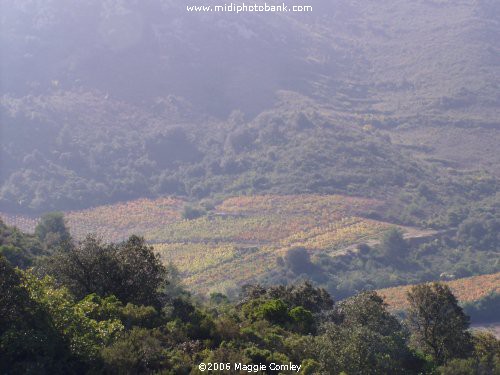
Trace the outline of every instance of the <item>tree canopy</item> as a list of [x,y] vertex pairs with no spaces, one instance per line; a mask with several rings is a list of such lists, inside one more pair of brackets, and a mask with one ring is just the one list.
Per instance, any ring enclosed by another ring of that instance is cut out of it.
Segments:
[[408,312],[408,323],[411,328],[415,345],[425,353],[430,354],[437,363],[444,364],[454,358],[463,358],[468,356],[472,348],[471,335],[467,330],[469,326],[469,317],[465,315],[456,298],[447,285],[440,283],[423,284],[412,287],[408,294],[408,298],[410,305]]
[[163,296],[160,289],[165,288],[168,281],[168,274],[167,269],[161,262],[158,255],[153,252],[153,248],[145,243],[143,237],[131,236],[127,241],[117,244],[105,244],[94,236],[89,235],[80,243],[76,245],[70,244],[42,262],[41,271],[53,275],[61,285],[66,285],[77,298],[82,298],[87,295],[94,293],[103,297],[113,295],[126,303],[130,302],[139,305],[159,305]]

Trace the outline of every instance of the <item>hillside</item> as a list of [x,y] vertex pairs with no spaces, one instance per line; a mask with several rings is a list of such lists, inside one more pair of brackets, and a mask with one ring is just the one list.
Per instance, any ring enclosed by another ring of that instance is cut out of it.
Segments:
[[[1,205],[8,211],[35,211],[82,208],[158,194],[173,194],[195,198],[242,193],[327,193],[346,192],[382,196],[399,190],[406,184],[433,180],[432,171],[402,154],[380,135],[335,123],[317,107],[296,106],[297,99],[286,97],[280,108],[262,114],[249,124],[236,114],[224,122],[209,122],[200,127],[195,124],[200,120],[175,117],[175,110],[160,102],[160,108],[167,116],[174,111],[173,121],[184,121],[178,126],[163,122],[162,116],[148,113],[120,102],[101,102],[96,95],[63,94],[37,99],[27,99],[5,102],[10,118],[4,131],[7,139],[17,140],[19,148],[12,144],[5,158],[7,167],[2,169],[6,180],[2,189]],[[30,141],[38,134],[37,148]],[[144,124],[139,132],[134,125],[139,122]],[[89,114],[83,109],[93,106],[94,110]],[[59,114],[57,118],[52,117],[53,112]],[[26,119],[28,112],[33,119]],[[388,184],[395,186],[388,191]],[[122,113],[118,119],[114,113]]]
[[418,115],[483,122],[496,122],[498,99],[498,62],[495,58],[498,51],[498,17],[500,9],[496,1],[486,0],[471,2],[441,1],[392,1],[355,3],[310,1],[314,12],[240,15],[225,13],[212,14],[187,12],[184,4],[161,1],[147,4],[130,2],[104,4],[94,0],[70,7],[59,1],[27,5],[28,1],[7,1],[3,2],[1,48],[7,52],[1,70],[11,73],[3,78],[3,91],[17,96],[45,94],[51,90],[97,89],[122,100],[138,103],[169,94],[184,97],[203,112],[226,115],[236,108],[254,115],[272,106],[277,90],[292,90],[313,98],[344,113],[404,117]]
[[250,194],[340,193],[386,200],[393,210],[384,219],[420,224],[452,204],[481,200],[499,189],[494,153],[498,131],[498,21],[499,6],[494,2],[400,1],[352,3],[313,1],[313,14],[192,14],[183,5],[165,1],[147,4],[88,1],[72,8],[59,1],[32,4],[24,1],[6,1],[2,4],[0,48],[6,58],[2,60],[0,170],[0,210],[12,213],[39,213],[52,210],[75,210],[139,198],[175,195],[190,199]]

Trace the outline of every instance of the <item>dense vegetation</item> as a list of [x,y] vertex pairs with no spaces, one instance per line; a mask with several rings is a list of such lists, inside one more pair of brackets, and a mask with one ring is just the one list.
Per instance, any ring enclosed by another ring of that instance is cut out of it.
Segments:
[[500,292],[494,292],[476,301],[465,304],[464,309],[467,314],[473,316],[476,321],[483,323],[490,323],[488,322],[496,323],[498,319],[498,312],[500,308]]
[[174,270],[162,265],[157,255],[139,238],[134,236],[119,244],[105,244],[91,237],[79,244],[68,242],[52,250],[50,255],[37,259],[35,268],[24,270],[14,268],[6,258],[0,254],[0,372],[10,374],[150,373],[183,374],[199,373],[199,363],[230,363],[230,373],[248,373],[234,367],[238,362],[252,370],[257,366],[267,366],[261,373],[278,374],[269,366],[296,364],[304,374],[337,374],[343,372],[351,374],[453,374],[458,367],[465,374],[493,374],[500,370],[500,342],[488,333],[470,333],[467,329],[470,322],[445,284],[424,284],[414,287],[408,295],[410,308],[407,320],[402,321],[389,313],[382,299],[375,292],[363,292],[336,304],[329,293],[306,282],[288,286],[246,285],[232,302],[222,294],[212,294],[209,299],[199,300],[189,295],[181,286]]
[[44,254],[44,247],[36,236],[27,234],[14,227],[10,227],[4,224],[4,222],[0,219],[0,254],[13,264],[12,265],[25,268],[31,265],[35,256]]
[[[42,106],[15,101],[4,108],[5,117],[10,118],[4,131],[5,139],[18,139],[28,132],[32,138],[36,122],[40,132],[35,149],[29,142],[25,147],[2,148],[6,167],[2,169],[4,184],[2,191],[2,205],[6,210],[29,209],[36,211],[77,208],[145,196],[164,194],[174,194],[197,198],[207,197],[217,193],[228,194],[266,192],[295,193],[318,192],[330,193],[339,192],[364,193],[380,191],[390,184],[396,187],[431,179],[430,173],[393,150],[386,139],[354,129],[343,129],[320,117],[312,122],[303,114],[297,120],[285,110],[262,115],[251,125],[246,125],[241,118],[233,118],[224,123],[203,126],[203,131],[196,131],[193,125],[170,128],[156,119],[137,119],[129,124],[119,123],[110,127],[105,120],[89,118],[87,113],[82,119],[75,118],[70,130],[57,120],[46,119],[44,106],[56,106],[55,111],[67,112],[60,102],[78,100],[81,107],[89,106],[86,101],[99,99],[83,97],[76,98],[47,98]],[[146,122],[139,135],[131,129],[135,121]],[[24,118],[28,106],[36,120]],[[118,141],[111,147],[102,141],[111,138]],[[103,109],[111,115],[113,104],[107,103]],[[15,105],[14,117],[8,116]],[[89,133],[89,126],[95,130]]]

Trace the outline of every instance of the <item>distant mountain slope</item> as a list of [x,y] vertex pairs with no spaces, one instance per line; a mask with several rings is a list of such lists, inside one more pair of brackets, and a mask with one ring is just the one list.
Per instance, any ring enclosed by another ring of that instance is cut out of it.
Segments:
[[98,89],[118,98],[139,102],[168,94],[183,96],[203,112],[226,114],[235,109],[255,114],[269,107],[277,89],[294,90],[350,113],[405,116],[416,115],[460,116],[481,121],[497,121],[498,96],[499,6],[495,1],[377,1],[352,2],[312,0],[313,13],[240,14],[187,12],[184,4],[167,1],[148,2],[118,1],[89,1],[70,6],[61,0],[39,3],[7,0],[2,3],[0,48],[6,58],[2,60],[2,90],[18,96],[45,93],[56,86],[65,90]]
[[500,142],[500,132],[497,127],[489,126],[456,126],[449,124],[439,123],[422,127],[414,126],[400,127],[389,132],[393,143],[400,145],[410,151],[414,157],[432,161],[447,167],[473,170],[474,169],[484,169],[500,177],[500,153],[496,151]]
[[[259,14],[194,14],[186,11],[184,3],[92,0],[71,5],[61,0],[38,2],[5,0],[0,13],[1,88],[0,111],[0,210],[12,212],[33,212],[78,209],[132,199],[173,194],[193,199],[240,194],[339,193],[375,197],[392,202],[399,221],[426,220],[437,206],[443,208],[452,201],[481,200],[499,188],[497,179],[487,174],[496,171],[491,146],[498,133],[499,83],[497,2],[489,0],[469,2],[444,1],[328,2],[312,0],[313,13]],[[437,139],[426,149],[428,127],[444,125],[452,129],[486,127],[490,130],[479,133],[466,153],[443,131],[435,132]],[[485,173],[463,174],[460,169],[486,169]],[[409,128],[413,133],[398,132]]]
[[157,194],[174,194],[197,198],[220,194],[250,193],[255,192],[292,193],[323,192],[327,193],[346,192],[369,195],[397,190],[410,181],[430,180],[432,173],[403,155],[384,138],[374,132],[340,124],[303,99],[285,98],[278,108],[263,113],[250,123],[246,123],[239,113],[234,113],[225,121],[196,117],[175,98],[160,100],[148,110],[107,99],[97,93],[62,92],[51,96],[27,98],[21,100],[4,98],[2,110],[4,140],[1,157],[5,164],[1,171],[3,182],[0,201],[6,211],[35,211],[81,208]]

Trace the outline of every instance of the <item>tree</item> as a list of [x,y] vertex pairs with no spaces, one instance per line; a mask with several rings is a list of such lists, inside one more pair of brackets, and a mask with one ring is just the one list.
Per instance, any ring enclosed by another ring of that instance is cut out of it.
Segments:
[[69,245],[64,249],[59,251],[42,264],[42,270],[52,275],[62,284],[68,287],[77,298],[82,298],[89,294],[95,293],[103,297],[114,295],[124,303],[132,303],[138,305],[147,305],[160,306],[163,295],[160,290],[168,282],[167,278],[168,274],[166,267],[162,265],[158,255],[153,252],[153,248],[145,243],[144,239],[133,235],[125,242],[118,244],[103,244],[102,241],[92,236],[88,236],[80,245]]
[[293,308],[289,311],[289,315],[293,323],[291,326],[293,330],[294,328],[297,332],[305,334],[313,333],[315,330],[315,321],[312,313],[308,310],[301,306],[298,306]]
[[399,321],[387,311],[387,307],[382,298],[374,292],[363,292],[340,303],[333,315],[336,324],[328,323],[324,326],[324,335],[317,338],[319,358],[323,368],[327,371],[333,369],[330,373],[337,373],[344,371],[349,374],[402,374],[418,372],[422,364],[407,347],[405,334]]
[[304,281],[299,283],[287,286],[282,285],[274,286],[267,288],[260,285],[245,285],[242,287],[241,304],[254,299],[279,299],[285,302],[291,308],[301,306],[314,313],[324,312],[333,309],[334,302],[329,293],[323,288],[314,287],[309,281]]
[[278,298],[282,300],[291,307],[297,307],[301,306],[310,311],[316,313],[331,310],[334,304],[333,300],[327,291],[322,288],[316,288],[308,281],[304,281],[300,283],[288,286],[275,286],[268,289],[266,293],[272,298]]
[[199,208],[193,207],[189,205],[185,205],[183,209],[182,214],[183,219],[190,220],[192,220],[200,217],[206,214],[206,212],[203,208]]
[[469,317],[465,315],[457,300],[447,285],[439,283],[417,285],[411,288],[407,295],[410,306],[408,313],[408,324],[412,332],[412,337],[416,346],[425,353],[431,355],[437,364],[445,364],[454,358],[465,358],[472,350],[471,337],[467,330],[469,326]]
[[66,242],[70,241],[71,237],[69,231],[66,226],[63,213],[58,212],[54,212],[43,215],[41,218],[35,229],[35,233],[41,242],[45,243],[45,247],[49,247],[61,245]]
[[479,331],[474,333],[473,339],[474,347],[474,356],[478,362],[478,366],[484,374],[500,374],[500,341],[492,333]]
[[110,344],[124,328],[120,320],[116,316],[109,319],[97,320],[90,318],[105,307],[99,305],[99,301],[87,298],[77,302],[72,294],[64,287],[59,288],[51,277],[47,276],[39,280],[31,271],[26,271],[23,276],[24,287],[28,292],[31,300],[43,308],[43,311],[49,314],[51,324],[68,345],[72,355],[90,364],[99,360],[99,352],[101,347]]
[[3,255],[11,265],[23,268],[28,268],[32,263],[33,259],[37,256],[43,255],[45,252],[42,245],[36,236],[24,233],[16,228],[5,225],[0,218],[0,255]]
[[33,299],[22,272],[13,268],[4,257],[0,255],[0,374],[55,374],[76,373],[80,360],[72,355],[68,341],[55,326],[53,318],[43,304]]
[[293,272],[297,274],[306,273],[311,273],[315,269],[314,264],[310,261],[310,256],[306,249],[302,247],[295,247],[288,250],[285,255],[284,259],[286,264]]
[[343,371],[348,374],[413,374],[419,373],[421,363],[414,358],[403,341],[398,335],[382,335],[371,330],[367,327],[360,325],[345,326],[329,323],[324,328],[324,334],[315,338],[314,350],[322,370],[318,373],[338,374]]
[[403,258],[407,253],[409,248],[407,242],[404,240],[402,231],[397,228],[392,228],[385,233],[382,239],[380,246],[383,255],[389,258]]
[[278,324],[282,324],[287,322],[290,318],[288,314],[288,307],[282,300],[278,299],[272,299],[268,300],[262,299],[256,299],[258,300],[253,300],[244,305],[242,309],[245,316],[252,320],[266,320],[272,323]]
[[500,219],[495,218],[490,215],[484,215],[483,217],[468,219],[461,223],[457,232],[457,239],[464,244],[471,247],[482,250],[496,250],[500,239]]
[[348,326],[361,325],[368,328],[373,331],[386,336],[400,333],[402,328],[397,319],[387,311],[387,305],[377,293],[372,291],[368,291],[356,295],[340,303],[337,311],[343,325]]
[[465,359],[454,359],[450,361],[444,366],[439,367],[438,370],[440,375],[473,375],[482,374],[479,370],[478,363],[472,358]]
[[295,125],[297,129],[302,130],[309,128],[314,127],[314,125],[308,117],[302,112],[300,112],[295,118]]
[[157,372],[168,367],[167,358],[162,342],[166,341],[161,332],[157,329],[150,330],[135,327],[125,334],[111,345],[102,349],[102,357],[109,373],[123,373],[121,374],[134,373],[136,374]]
[[29,296],[26,290],[21,287],[21,280],[20,276],[10,264],[4,256],[0,255],[0,335],[10,326],[22,316],[29,303]]

